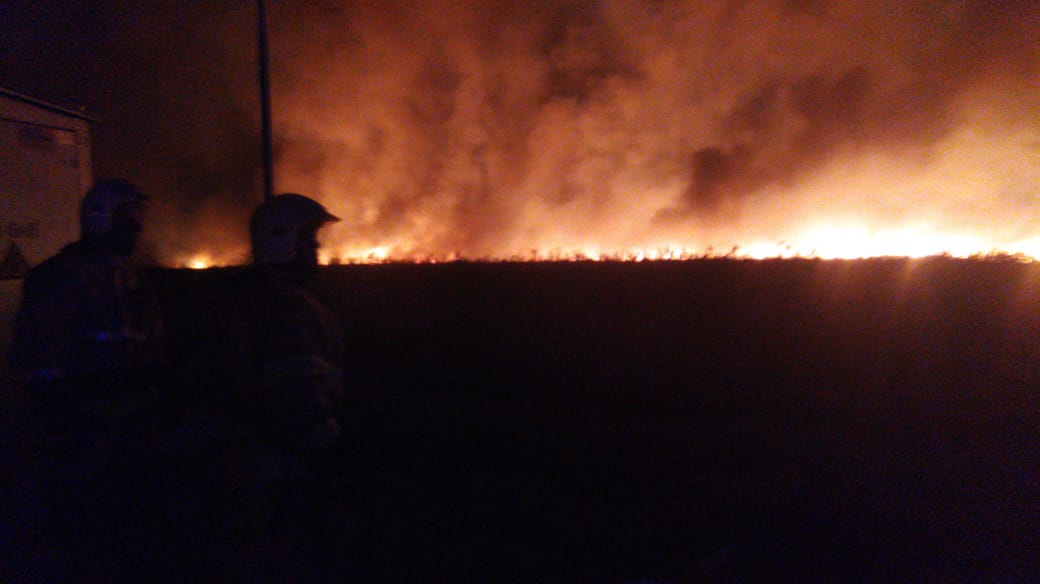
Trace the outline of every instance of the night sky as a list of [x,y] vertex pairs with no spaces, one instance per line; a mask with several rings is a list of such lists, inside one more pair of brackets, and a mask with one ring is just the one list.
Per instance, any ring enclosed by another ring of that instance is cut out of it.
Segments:
[[[536,250],[700,249],[787,242],[802,251],[827,244],[829,230],[901,230],[946,246],[1013,246],[1040,240],[1040,86],[1040,7],[1034,2],[829,2],[809,0],[709,2],[457,2],[427,0],[411,2],[271,2],[269,11],[277,189],[310,193],[344,218],[327,246],[346,256],[377,248],[388,256],[504,256]],[[13,1],[1,5],[0,86],[45,100],[78,107],[101,120],[94,127],[94,169],[98,176],[126,175],[156,196],[148,245],[151,255],[172,264],[204,249],[229,259],[244,254],[244,219],[262,195],[255,51],[255,3],[105,2]]]

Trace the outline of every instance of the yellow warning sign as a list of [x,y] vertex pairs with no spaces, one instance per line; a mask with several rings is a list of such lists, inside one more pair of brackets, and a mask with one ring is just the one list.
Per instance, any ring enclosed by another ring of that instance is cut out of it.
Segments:
[[7,248],[0,263],[0,279],[18,279],[25,278],[29,271],[29,266],[22,252],[16,242],[12,241]]

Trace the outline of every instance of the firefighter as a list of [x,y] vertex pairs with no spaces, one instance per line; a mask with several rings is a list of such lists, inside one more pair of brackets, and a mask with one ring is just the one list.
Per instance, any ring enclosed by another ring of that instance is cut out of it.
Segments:
[[128,262],[142,229],[141,214],[147,197],[131,182],[119,178],[99,181],[86,193],[80,208],[81,238],[30,271],[24,284],[22,302],[16,317],[11,357],[14,368],[19,371],[31,403],[44,422],[53,440],[66,442],[70,448],[90,446],[89,439],[106,441],[114,437],[105,435],[134,426],[151,427],[165,363],[161,318],[156,299]]
[[158,444],[157,406],[165,368],[162,323],[157,301],[129,262],[142,229],[141,215],[147,198],[132,182],[117,177],[96,182],[83,197],[80,210],[81,238],[31,270],[23,286],[23,298],[16,317],[10,362],[19,375],[42,436],[34,458],[48,513],[62,532],[100,523],[101,513],[118,514],[114,506],[144,501]]
[[305,196],[290,193],[275,196],[257,208],[250,221],[254,268],[248,277],[240,306],[245,312],[240,322],[240,347],[247,375],[244,398],[260,407],[258,413],[266,434],[273,443],[298,456],[309,465],[317,465],[338,444],[342,431],[340,420],[343,404],[343,336],[338,319],[315,295],[310,285],[318,264],[317,231],[327,224],[338,220],[319,203]]
[[237,456],[240,460],[236,501],[246,522],[291,547],[305,545],[289,555],[325,550],[327,558],[336,558],[353,537],[352,486],[352,463],[348,440],[343,440],[344,388],[344,338],[338,318],[319,298],[313,287],[318,265],[318,230],[339,219],[314,200],[295,193],[276,195],[256,208],[249,222],[254,263],[241,280],[235,314],[237,399],[247,427],[244,447]]

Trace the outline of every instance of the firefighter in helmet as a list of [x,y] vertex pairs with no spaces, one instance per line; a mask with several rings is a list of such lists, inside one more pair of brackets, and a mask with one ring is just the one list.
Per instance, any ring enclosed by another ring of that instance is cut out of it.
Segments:
[[[81,239],[64,247],[58,254],[32,269],[24,284],[22,302],[16,318],[11,357],[12,366],[21,373],[29,399],[44,422],[51,440],[71,449],[89,449],[93,442],[118,443],[111,434],[145,430],[152,424],[165,363],[161,317],[155,297],[128,262],[142,229],[141,214],[147,197],[132,182],[119,178],[98,181],[83,198],[80,211]],[[131,439],[138,447],[142,441]]]
[[[36,494],[25,508],[32,508],[33,522],[57,545],[94,546],[82,556],[94,558],[145,541],[130,534],[129,525],[140,525],[161,508],[157,469],[159,449],[158,404],[164,383],[165,357],[161,315],[153,293],[129,262],[142,229],[141,214],[147,197],[131,182],[118,178],[98,181],[89,189],[80,206],[81,237],[31,270],[23,285],[23,296],[16,318],[9,362],[19,374],[39,434],[27,480],[36,481],[33,490]],[[91,579],[92,561],[68,569],[85,570],[84,579]]]
[[[323,562],[294,562],[292,566],[279,566],[299,576],[300,571],[340,570],[341,550],[351,532],[344,489],[349,488],[348,458],[342,437],[344,339],[338,318],[319,298],[315,284],[318,264],[318,230],[339,219],[313,199],[291,192],[269,198],[254,211],[249,224],[254,264],[238,279],[232,316],[234,399],[239,424],[230,440],[229,463],[226,468],[234,497],[231,508],[242,525],[295,550],[327,550],[328,567]],[[245,558],[255,554],[245,549]]]
[[266,428],[275,442],[306,458],[318,456],[336,443],[340,436],[339,414],[343,399],[342,377],[343,339],[338,320],[310,289],[310,277],[318,264],[317,233],[325,224],[340,220],[311,198],[300,194],[288,193],[272,197],[257,209],[249,223],[255,268],[244,305],[249,312],[246,335],[246,364],[254,375],[254,385],[259,391]]
[[324,463],[339,444],[342,431],[340,421],[343,404],[343,334],[337,318],[319,299],[310,285],[318,264],[317,232],[326,224],[340,220],[319,203],[302,195],[289,193],[275,196],[258,207],[252,215],[250,229],[254,266],[247,278],[239,309],[245,312],[239,319],[239,352],[246,372],[245,399],[256,406],[262,426],[270,441],[294,454],[314,469]]

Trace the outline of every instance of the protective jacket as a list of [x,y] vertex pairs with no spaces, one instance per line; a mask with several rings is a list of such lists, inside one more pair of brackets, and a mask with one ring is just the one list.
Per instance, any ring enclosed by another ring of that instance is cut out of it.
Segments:
[[123,259],[109,250],[88,240],[82,240],[68,245],[58,254],[31,270],[23,286],[23,299],[15,321],[14,339],[10,356],[12,365],[20,372],[31,401],[56,430],[74,427],[86,417],[116,419],[138,416],[154,408],[159,376],[163,370],[165,359],[161,316],[155,297]]
[[246,374],[239,384],[242,400],[253,406],[270,438],[304,456],[316,455],[333,444],[340,435],[339,421],[343,406],[343,334],[338,319],[305,284],[303,279],[278,266],[256,265],[245,278],[239,309],[238,328],[240,359]]

